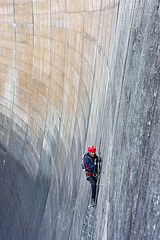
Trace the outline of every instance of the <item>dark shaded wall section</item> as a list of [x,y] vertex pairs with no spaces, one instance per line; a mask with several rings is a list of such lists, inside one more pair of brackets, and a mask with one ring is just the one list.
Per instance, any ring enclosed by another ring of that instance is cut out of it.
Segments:
[[[46,1],[23,1],[13,0],[6,3],[0,3],[1,15],[0,28],[0,174],[0,240],[27,240],[106,239],[110,240],[117,239],[160,239],[160,196],[159,192],[160,180],[160,77],[159,61],[160,51],[159,43],[160,1],[133,0],[121,1]],[[94,210],[88,208],[90,197],[90,185],[86,180],[80,165],[80,157],[89,144],[95,144],[102,155],[102,167],[97,206]]]

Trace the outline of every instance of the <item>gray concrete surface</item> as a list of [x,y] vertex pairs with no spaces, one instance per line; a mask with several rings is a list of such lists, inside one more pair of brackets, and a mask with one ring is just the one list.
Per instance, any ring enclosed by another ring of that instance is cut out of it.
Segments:
[[[76,52],[73,67],[79,76],[78,90],[74,88],[75,95],[71,93],[68,82],[73,75],[69,67],[70,61],[70,53],[69,42],[66,42],[65,65],[65,71],[58,70],[58,74],[64,74],[64,84],[50,82],[51,95],[56,95],[56,89],[61,89],[64,93],[61,101],[60,91],[54,104],[48,94],[44,91],[39,92],[39,97],[26,98],[32,108],[24,114],[16,113],[16,94],[13,98],[8,95],[1,96],[0,133],[0,240],[73,240],[77,239],[112,240],[156,240],[160,239],[160,114],[160,74],[159,63],[160,49],[159,45],[160,37],[160,0],[147,1],[149,0],[125,0],[120,1],[92,1],[92,11],[88,10],[90,4],[76,5],[73,11],[70,1],[66,1],[67,17],[77,9],[81,9],[84,23],[83,28],[82,50],[81,59],[76,66]],[[89,184],[86,180],[80,164],[81,156],[89,144],[95,144],[102,154],[102,168],[97,205],[94,209],[89,207],[91,193]],[[27,6],[27,1],[14,1],[14,26],[21,20],[16,15],[18,7]],[[18,42],[13,46],[14,56],[13,69],[18,72],[20,68],[18,61]],[[61,16],[62,2],[57,2],[56,7],[53,1],[45,1]],[[35,77],[31,85],[26,85],[26,92],[33,89],[33,95],[37,95],[38,89],[33,83],[37,81]],[[31,12],[35,19],[41,19],[38,11],[45,11],[45,5],[42,9],[34,7]],[[18,24],[12,41],[18,41]],[[68,23],[68,36],[64,42],[70,39],[70,26]],[[90,15],[94,15],[92,25],[89,19]],[[61,25],[63,21],[61,18],[55,23]],[[36,34],[36,21],[32,32]],[[8,80],[7,86],[11,86],[13,82]],[[0,3],[1,9],[5,8],[4,4]],[[15,88],[18,81],[13,80]],[[39,108],[44,106],[47,98],[47,107]],[[4,89],[3,80],[0,87]],[[27,24],[28,29],[33,27]],[[31,118],[28,123],[26,118]],[[3,17],[6,11],[2,12]],[[54,14],[50,16],[54,19]],[[51,69],[55,67],[51,64]],[[12,72],[8,76],[16,73]]]

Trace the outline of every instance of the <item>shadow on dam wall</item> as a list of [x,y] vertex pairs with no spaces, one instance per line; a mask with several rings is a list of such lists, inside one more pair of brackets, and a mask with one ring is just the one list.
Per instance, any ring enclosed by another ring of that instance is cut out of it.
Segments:
[[[61,1],[44,0],[42,1],[14,0],[6,3],[0,2],[1,15],[0,26],[0,157],[0,240],[54,240],[95,239],[120,240],[136,239],[155,240],[160,239],[160,128],[160,74],[159,63],[160,49],[159,45],[160,35],[160,1],[133,0]],[[81,156],[89,144],[94,144],[102,154],[102,167],[97,206],[89,209],[90,196],[90,185],[86,180],[80,164]]]

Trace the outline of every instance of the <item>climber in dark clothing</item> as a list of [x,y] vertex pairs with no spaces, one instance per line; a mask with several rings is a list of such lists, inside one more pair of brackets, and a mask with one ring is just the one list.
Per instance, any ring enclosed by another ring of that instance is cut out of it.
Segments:
[[95,147],[92,145],[88,147],[88,152],[85,157],[85,171],[87,178],[87,180],[91,183],[92,195],[92,206],[95,206],[96,187],[97,177],[96,179],[97,175],[97,166],[98,158],[95,152],[96,152],[96,147]]

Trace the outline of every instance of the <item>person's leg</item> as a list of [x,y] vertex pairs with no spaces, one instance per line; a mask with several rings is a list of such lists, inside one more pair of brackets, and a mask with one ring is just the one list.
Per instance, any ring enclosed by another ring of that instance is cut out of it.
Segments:
[[95,201],[96,189],[96,179],[91,175],[89,175],[87,179],[91,184],[92,194],[92,199],[94,199]]

